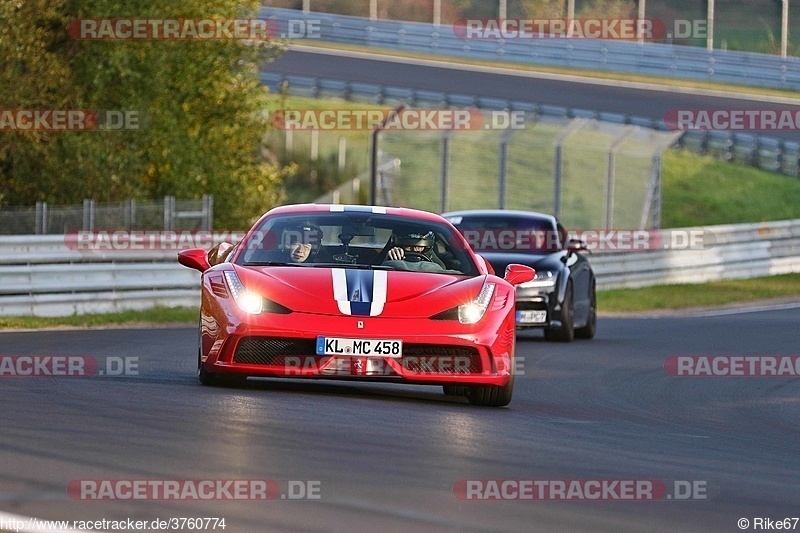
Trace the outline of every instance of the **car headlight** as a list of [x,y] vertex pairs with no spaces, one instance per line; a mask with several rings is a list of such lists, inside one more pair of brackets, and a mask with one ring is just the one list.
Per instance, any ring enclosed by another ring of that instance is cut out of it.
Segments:
[[481,320],[487,309],[493,295],[495,289],[495,285],[491,283],[486,283],[481,289],[480,293],[473,301],[463,304],[458,307],[458,319],[463,324],[474,324]]
[[263,309],[263,298],[259,295],[246,289],[236,273],[233,271],[225,271],[224,274],[230,291],[236,304],[241,310],[249,314],[260,314]]
[[551,271],[538,272],[538,270],[533,280],[518,285],[518,287],[523,289],[532,288],[551,288],[555,287],[557,276]]

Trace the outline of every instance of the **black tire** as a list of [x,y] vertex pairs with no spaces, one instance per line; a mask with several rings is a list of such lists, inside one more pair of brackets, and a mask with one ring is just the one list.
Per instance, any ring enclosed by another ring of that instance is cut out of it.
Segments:
[[573,289],[571,282],[567,288],[562,306],[561,315],[561,326],[556,328],[547,328],[544,332],[545,339],[548,341],[563,342],[571,342],[574,338],[575,334],[574,321],[574,312]]
[[445,395],[450,396],[458,396],[463,397],[468,395],[468,387],[463,385],[443,385],[443,391]]
[[233,387],[242,385],[248,377],[240,375],[209,373],[204,367],[200,366],[198,370],[198,379],[203,385],[221,387]]
[[512,375],[505,386],[482,385],[469,387],[467,398],[470,404],[479,406],[500,407],[508,405],[511,401],[513,394],[514,380],[514,376]]
[[589,318],[585,327],[575,329],[575,337],[583,339],[593,339],[596,333],[597,312],[596,287],[595,282],[593,281],[591,290],[590,299]]

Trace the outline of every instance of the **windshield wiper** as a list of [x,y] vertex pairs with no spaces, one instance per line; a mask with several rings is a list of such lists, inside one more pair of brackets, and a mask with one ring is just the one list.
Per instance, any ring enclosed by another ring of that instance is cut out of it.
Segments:
[[397,269],[391,266],[381,265],[353,264],[342,263],[315,263],[308,266],[323,268],[341,268],[352,269],[393,271]]
[[275,261],[257,261],[253,262],[246,262],[241,266],[303,266],[299,263],[290,263]]

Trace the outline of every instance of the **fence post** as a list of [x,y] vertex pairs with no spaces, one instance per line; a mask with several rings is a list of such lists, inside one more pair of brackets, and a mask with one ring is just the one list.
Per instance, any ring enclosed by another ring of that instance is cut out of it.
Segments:
[[441,166],[440,175],[440,213],[447,212],[448,200],[449,165],[450,145],[450,130],[444,130],[442,138]]
[[136,203],[135,199],[130,199],[125,202],[124,213],[124,222],[126,229],[130,230],[134,229],[136,221]]
[[37,201],[35,209],[35,233],[38,235],[47,233],[47,202]]
[[613,141],[607,154],[606,181],[605,229],[612,229],[613,224],[615,177],[615,163],[616,153],[619,147],[629,136],[634,130],[633,126],[627,125],[623,133]]
[[94,199],[84,199],[83,204],[83,231],[94,231]]
[[514,130],[508,129],[502,133],[499,147],[498,180],[498,209],[506,209],[507,181],[507,175],[508,143],[510,134]]
[[202,229],[211,232],[213,229],[213,195],[204,194],[202,197],[202,207],[203,215],[201,223],[202,225]]
[[338,168],[339,172],[344,172],[346,165],[346,153],[347,139],[344,137],[340,137],[338,142],[339,146],[338,157]]
[[164,196],[164,230],[174,230],[175,208],[175,198],[172,196]]
[[315,129],[311,131],[311,140],[310,153],[310,157],[312,161],[317,161],[319,152],[319,130]]

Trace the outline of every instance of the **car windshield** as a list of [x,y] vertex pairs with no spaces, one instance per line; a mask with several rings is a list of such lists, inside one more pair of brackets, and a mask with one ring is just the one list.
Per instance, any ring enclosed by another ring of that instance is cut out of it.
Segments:
[[[245,266],[288,266],[362,268],[451,274],[478,275],[478,270],[462,241],[448,224],[378,213],[348,212],[316,212],[303,214],[277,215],[266,218],[250,235],[235,263]],[[402,258],[398,258],[397,249],[402,249]]]
[[484,216],[476,217],[454,216],[447,219],[462,233],[469,244],[477,253],[488,252],[513,253],[548,253],[557,251],[563,248],[562,238],[551,220],[526,217],[502,216]]

